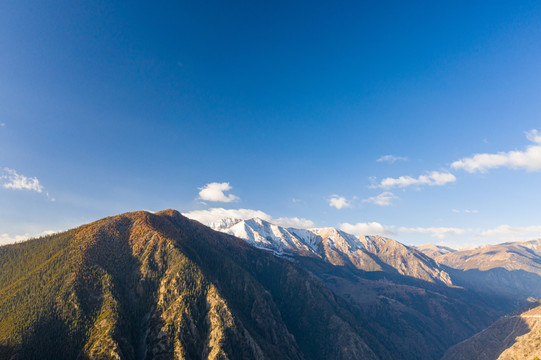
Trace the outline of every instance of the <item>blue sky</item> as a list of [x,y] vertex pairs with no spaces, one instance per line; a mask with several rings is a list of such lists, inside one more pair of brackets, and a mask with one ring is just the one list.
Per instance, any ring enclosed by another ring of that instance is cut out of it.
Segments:
[[[383,232],[407,244],[436,243],[459,246],[541,236],[540,206],[541,202],[541,144],[534,130],[541,130],[541,4],[534,2],[343,2],[339,4],[304,2],[243,3],[239,2],[72,2],[4,1],[0,9],[0,242],[7,242],[50,231],[70,228],[105,216],[138,209],[159,210],[172,207],[184,213],[220,208],[248,217],[253,209],[285,224],[332,226],[359,232]],[[215,210],[204,213],[208,220],[225,212]]]

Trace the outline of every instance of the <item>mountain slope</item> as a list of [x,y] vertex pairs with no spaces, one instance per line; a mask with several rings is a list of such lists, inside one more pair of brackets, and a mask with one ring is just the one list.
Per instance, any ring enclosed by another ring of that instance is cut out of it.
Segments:
[[373,336],[370,327],[320,282],[290,262],[253,248],[242,241],[215,232],[183,217],[176,211],[169,210],[156,214],[143,212],[129,213],[109,218],[60,234],[19,244],[0,247],[0,261],[3,269],[0,279],[0,353],[2,358],[26,359],[114,358],[119,359],[168,359],[172,358],[201,359],[249,358],[314,359],[383,358],[391,356],[393,349],[386,348]]
[[426,255],[432,258],[434,258],[437,256],[443,255],[448,253],[455,252],[456,250],[448,247],[432,244],[423,244],[425,245],[416,246],[416,249],[420,251]]
[[493,293],[511,297],[525,299],[529,297],[541,298],[541,238],[528,241],[485,246],[477,249],[456,251],[434,257],[436,261],[447,266],[458,270],[447,270],[459,285],[475,288],[486,293]]
[[475,249],[456,251],[441,255],[436,258],[439,262],[452,267],[465,270],[474,269],[478,269],[484,271],[496,268],[502,268],[510,271],[521,270],[541,275],[541,239],[537,239],[524,242],[515,242],[490,245]]
[[480,333],[448,350],[442,360],[494,360],[533,359],[536,357],[541,357],[541,302],[537,302],[529,307],[506,316],[502,318]]

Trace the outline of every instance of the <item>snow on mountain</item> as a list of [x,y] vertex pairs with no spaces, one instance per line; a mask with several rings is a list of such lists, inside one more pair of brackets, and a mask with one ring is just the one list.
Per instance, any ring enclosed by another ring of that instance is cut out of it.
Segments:
[[216,222],[210,223],[209,226],[210,227],[215,230],[221,231],[222,229],[226,229],[231,227],[236,224],[242,221],[242,219],[232,218],[225,218]]
[[471,288],[481,289],[485,291],[511,297],[512,296],[541,298],[541,238],[522,242],[510,242],[493,245],[486,245],[480,248],[455,251],[436,256],[435,260],[440,264],[460,270],[452,273],[456,282],[463,284]]
[[353,252],[360,249],[365,249],[365,246],[360,242],[358,237],[333,228],[315,228],[309,230],[317,236],[319,236],[327,241],[328,245],[333,247],[338,250],[345,253],[349,252]]
[[477,269],[483,271],[499,268],[511,271],[520,270],[541,275],[541,239],[535,239],[531,240],[518,242],[510,242],[493,245],[486,245],[480,248],[474,249],[465,249],[449,253],[435,257],[438,262],[454,268],[464,270]]
[[268,222],[259,218],[253,218],[248,220],[230,219],[224,219],[217,223],[210,224],[211,228],[234,236],[242,239],[256,247],[271,251],[280,255],[289,253],[316,254],[311,245],[310,241],[306,241],[288,229],[282,227]]
[[437,245],[429,243],[430,244],[419,245],[421,246],[416,246],[416,249],[422,252],[428,256],[432,258],[434,258],[437,256],[446,254],[451,252],[455,252],[456,250],[451,248],[439,245]]
[[449,275],[439,267],[437,263],[419,251],[404,245],[394,240],[379,236],[356,236],[334,228],[319,228],[305,229],[285,228],[258,218],[248,219],[249,220],[231,219],[224,219],[218,222],[210,224],[211,228],[240,238],[254,246],[274,253],[280,256],[291,255],[311,256],[321,258],[335,265],[342,266],[351,266],[364,271],[388,271],[432,282],[440,282],[448,285],[452,285]]
[[539,239],[534,239],[526,241],[519,242],[518,244],[523,247],[532,250],[537,253],[541,255],[541,238],[537,238]]

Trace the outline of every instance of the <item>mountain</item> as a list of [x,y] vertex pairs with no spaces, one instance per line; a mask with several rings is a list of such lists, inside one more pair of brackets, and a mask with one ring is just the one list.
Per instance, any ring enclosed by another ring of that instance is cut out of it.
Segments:
[[154,214],[142,211],[113,216],[61,233],[0,248],[0,359],[314,359],[439,359],[450,347],[483,330],[503,314],[498,296],[484,297],[447,279],[447,270],[419,251],[387,238],[376,236],[356,236],[331,228],[302,230],[282,228],[261,220],[225,220],[214,226],[224,232],[215,231],[171,209]]
[[299,255],[319,258],[337,266],[347,266],[366,271],[379,271],[407,276],[425,281],[439,283],[451,286],[452,282],[450,276],[432,259],[421,252],[391,239],[379,236],[356,236],[334,228],[323,228],[305,229],[284,228],[261,219],[254,218],[249,220],[231,219],[226,219],[210,224],[211,228],[243,239],[250,244],[262,249],[268,250],[279,256],[286,256]]
[[5,359],[240,359],[346,359],[359,358],[372,359],[393,358],[397,351],[391,344],[383,345],[375,335],[376,331],[358,313],[311,274],[291,262],[255,248],[238,239],[214,231],[170,209],[159,213],[135,212],[107,218],[66,232],[0,248],[0,358]]
[[541,355],[541,301],[524,309],[505,316],[480,333],[448,350],[442,360],[489,360],[538,359]]
[[415,248],[431,258],[434,258],[438,256],[453,252],[457,251],[456,250],[448,247],[432,244],[423,244],[425,245],[416,246]]
[[494,245],[490,245],[475,249],[456,251],[433,257],[437,262],[446,266],[454,281],[459,285],[477,289],[485,293],[499,294],[504,296],[525,299],[529,297],[541,298],[541,238],[528,241],[505,243]]
[[466,270],[473,269],[477,269],[484,271],[496,268],[502,268],[510,271],[521,270],[541,275],[541,238],[523,242],[511,242],[494,245],[489,245],[474,249],[450,252],[436,257],[439,262],[455,268]]

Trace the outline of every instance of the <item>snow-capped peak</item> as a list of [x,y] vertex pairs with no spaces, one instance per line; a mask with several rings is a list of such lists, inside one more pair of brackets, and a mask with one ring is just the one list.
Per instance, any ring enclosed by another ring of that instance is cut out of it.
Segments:
[[308,230],[321,238],[327,240],[328,244],[334,247],[334,248],[343,252],[349,252],[354,251],[360,249],[364,249],[365,247],[359,240],[356,236],[342,231],[335,228],[314,228]]
[[[295,229],[287,229],[271,223],[265,220],[258,218],[243,220],[233,220],[229,219],[211,227],[216,230],[238,237],[242,239],[256,247],[271,251],[278,254],[291,253],[310,253],[314,250],[307,244],[296,233],[289,231]],[[223,224],[231,224],[229,227]]]
[[221,230],[229,228],[234,225],[244,220],[236,218],[235,218],[226,218],[210,223],[208,226],[214,230],[221,231]]

